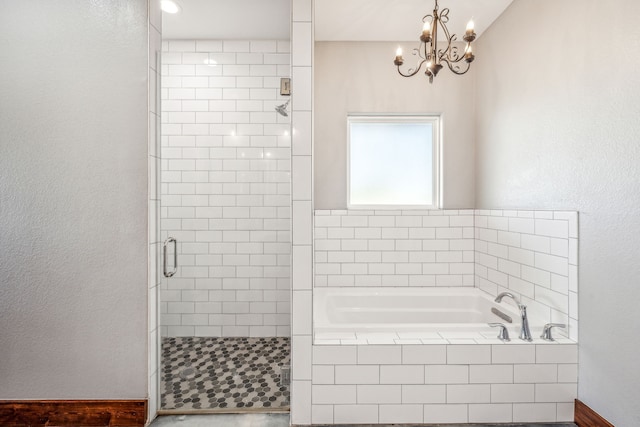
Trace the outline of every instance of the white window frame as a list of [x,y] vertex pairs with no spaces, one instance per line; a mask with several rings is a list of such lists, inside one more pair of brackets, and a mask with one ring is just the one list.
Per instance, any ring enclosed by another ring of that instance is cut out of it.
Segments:
[[[386,114],[387,115],[364,114],[348,114],[347,120],[347,208],[351,210],[392,210],[407,209],[430,210],[439,209],[440,204],[441,162],[440,158],[442,138],[441,129],[441,115],[435,115],[407,114],[398,115]],[[380,205],[351,205],[351,177],[350,173],[351,163],[351,123],[431,123],[433,132],[432,139],[432,159],[433,163],[432,178],[432,199],[432,204],[410,205],[384,204]]]

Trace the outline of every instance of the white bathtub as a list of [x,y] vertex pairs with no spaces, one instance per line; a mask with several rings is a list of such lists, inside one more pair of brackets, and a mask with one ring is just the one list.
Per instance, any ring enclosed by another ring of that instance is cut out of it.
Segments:
[[[520,315],[512,301],[505,299],[499,304],[494,302],[491,296],[476,288],[316,288],[314,292],[314,332],[317,339],[358,339],[375,336],[383,339],[385,334],[394,334],[396,338],[485,339],[497,336],[498,330],[486,324],[492,322],[506,323],[512,339],[517,339],[520,326]],[[513,323],[509,323],[492,313],[493,306],[512,318]]]

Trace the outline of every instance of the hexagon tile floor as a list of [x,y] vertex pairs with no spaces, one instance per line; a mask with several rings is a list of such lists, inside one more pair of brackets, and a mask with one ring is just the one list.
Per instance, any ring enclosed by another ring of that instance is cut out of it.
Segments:
[[172,337],[162,339],[161,406],[161,410],[224,410],[228,411],[238,409],[289,409],[289,383],[281,382],[280,367],[290,365],[290,347],[289,338],[274,337],[262,338]]

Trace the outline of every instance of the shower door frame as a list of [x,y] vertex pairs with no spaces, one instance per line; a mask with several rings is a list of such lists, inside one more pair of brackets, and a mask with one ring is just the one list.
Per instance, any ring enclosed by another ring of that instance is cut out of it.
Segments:
[[[255,412],[259,413],[290,412],[290,408],[260,408],[210,409],[162,409],[161,383],[162,379],[162,354],[161,311],[161,296],[162,288],[166,288],[165,278],[161,276],[164,270],[169,267],[164,265],[164,257],[161,249],[156,252],[157,266],[156,271],[159,277],[159,283],[164,282],[165,286],[160,285],[158,291],[154,309],[149,310],[157,314],[157,333],[156,338],[157,358],[156,362],[157,380],[155,385],[157,399],[156,403],[157,413],[147,415],[150,421],[158,415],[235,413],[242,412]],[[291,233],[291,213],[293,202],[291,189],[292,183],[290,166],[288,187],[290,188],[288,197],[289,223],[289,268],[289,299],[292,291],[292,268],[293,264]],[[160,92],[162,87],[162,73],[158,71],[162,65],[158,64],[157,93],[158,114],[161,118],[166,112],[162,113]],[[162,184],[162,167],[158,167],[156,173],[158,184],[157,188],[159,204],[158,211],[162,210],[162,193],[160,189]],[[291,164],[292,154],[292,130],[293,124],[291,116],[287,126],[287,134],[291,142],[288,147],[289,155],[287,161]],[[158,215],[155,240],[162,244],[163,233],[161,225],[163,221],[162,215]],[[158,143],[162,136],[160,124],[163,120],[157,120],[156,136]],[[162,155],[162,144],[159,142],[158,146],[160,162],[165,159]],[[179,240],[174,247],[177,252],[181,244]],[[291,51],[289,51],[289,67],[291,67]],[[158,56],[159,63],[163,52],[161,51]],[[155,367],[149,366],[150,372]],[[291,71],[287,77],[291,78]],[[167,276],[166,281],[172,278]],[[291,340],[291,331],[288,336]],[[289,45],[292,35],[290,34]],[[180,255],[176,252],[175,256]]]

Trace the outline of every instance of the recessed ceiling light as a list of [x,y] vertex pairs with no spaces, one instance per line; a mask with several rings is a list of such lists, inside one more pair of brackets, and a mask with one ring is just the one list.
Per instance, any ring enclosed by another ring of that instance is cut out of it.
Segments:
[[162,11],[172,14],[175,14],[181,11],[181,7],[175,2],[171,0],[161,0],[161,7]]

